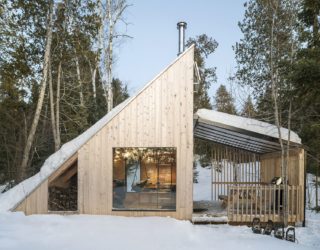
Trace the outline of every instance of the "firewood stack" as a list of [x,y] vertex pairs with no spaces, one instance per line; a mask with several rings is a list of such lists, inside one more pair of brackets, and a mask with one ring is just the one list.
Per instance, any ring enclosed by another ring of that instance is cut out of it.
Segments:
[[49,187],[49,201],[48,205],[50,211],[77,211],[77,178],[71,178],[70,183],[67,188],[58,187],[54,186]]

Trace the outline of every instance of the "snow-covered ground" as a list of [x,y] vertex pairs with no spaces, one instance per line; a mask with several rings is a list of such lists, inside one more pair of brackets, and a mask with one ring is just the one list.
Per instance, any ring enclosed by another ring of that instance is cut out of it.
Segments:
[[198,182],[193,184],[193,200],[196,201],[207,200],[211,200],[211,168],[206,167],[206,168],[201,167],[198,163],[196,166],[196,172],[198,173],[197,180]]
[[25,216],[21,213],[6,213],[0,215],[0,249],[4,250],[15,249],[35,250],[40,249],[79,249],[113,249],[134,250],[195,249],[221,249],[240,250],[251,249],[258,250],[311,249],[319,249],[320,243],[320,220],[319,216],[309,214],[313,224],[306,228],[297,228],[297,236],[299,243],[293,243],[283,240],[279,240],[271,236],[259,235],[253,234],[250,228],[243,226],[213,225],[194,225],[187,221],[181,221],[170,218],[144,217],[145,218],[132,218],[105,216],[73,215],[68,216],[50,215],[39,215]]
[[[194,225],[188,221],[181,221],[170,218],[149,217],[137,218],[130,218],[110,216],[72,215],[67,216],[53,215],[38,215],[26,216],[20,212],[12,213],[8,212],[0,213],[0,250],[9,250],[23,249],[27,250],[60,249],[82,249],[139,250],[198,249],[204,250],[208,249],[241,250],[251,249],[258,250],[310,249],[315,250],[320,248],[320,214],[307,211],[307,227],[296,228],[296,236],[299,243],[293,243],[283,240],[279,240],[271,236],[253,234],[250,228],[246,226],[212,225]],[[210,199],[210,188],[203,187],[201,182],[211,178],[209,169],[199,169],[199,184],[194,184],[194,194],[197,200]]]

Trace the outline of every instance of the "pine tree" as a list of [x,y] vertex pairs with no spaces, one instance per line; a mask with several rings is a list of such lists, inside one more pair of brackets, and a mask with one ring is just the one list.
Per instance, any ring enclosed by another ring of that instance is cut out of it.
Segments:
[[241,116],[242,116],[250,118],[254,118],[256,115],[256,111],[253,103],[252,100],[251,96],[249,95],[244,104],[241,112]]
[[[319,151],[320,153],[320,120],[319,116],[320,110],[320,92],[319,88],[320,78],[320,31],[319,27],[320,3],[318,0],[304,0],[301,4],[301,10],[298,16],[302,26],[299,36],[301,42],[306,45],[298,49],[297,58],[293,64],[292,82],[293,80],[294,89],[292,94],[295,98],[296,110],[298,109],[295,128],[299,133],[302,139],[303,143],[309,147],[309,152],[315,157],[320,158]],[[308,157],[307,171],[314,173],[316,173],[317,164]]]
[[201,34],[195,38],[190,38],[185,45],[190,46],[191,44],[195,44],[195,61],[197,64],[199,70],[201,81],[200,79],[198,90],[194,94],[194,111],[196,112],[198,109],[203,108],[211,109],[212,107],[210,100],[210,96],[208,93],[208,91],[211,86],[217,79],[216,74],[216,68],[212,67],[208,68],[205,63],[205,59],[215,51],[218,45],[218,44],[213,38],[209,37],[205,34]]
[[[217,77],[216,76],[216,68],[212,67],[207,67],[205,61],[208,57],[210,55],[217,49],[218,43],[213,38],[209,37],[205,34],[203,34],[187,40],[186,46],[190,46],[191,44],[195,44],[195,49],[194,58],[196,63],[199,70],[200,78],[201,78],[199,84],[198,89],[194,93],[194,113],[199,109],[204,108],[211,109],[212,107],[210,100],[210,96],[208,92],[210,87],[211,87],[212,83],[216,82]],[[206,155],[206,147],[207,147],[205,142],[198,139],[195,139],[194,143],[195,153],[199,155]]]
[[116,106],[125,100],[129,97],[129,94],[127,89],[127,85],[124,85],[120,79],[116,78],[112,80],[113,98],[113,104],[114,108]]
[[214,99],[214,107],[217,111],[232,114],[237,114],[236,109],[234,104],[234,100],[230,93],[227,90],[225,85],[220,85],[220,86],[217,90]]

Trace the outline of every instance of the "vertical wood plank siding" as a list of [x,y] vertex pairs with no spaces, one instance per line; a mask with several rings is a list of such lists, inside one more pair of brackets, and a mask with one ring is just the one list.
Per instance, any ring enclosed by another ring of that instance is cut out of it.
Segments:
[[[192,168],[193,162],[193,49],[191,49],[160,75],[102,129],[84,145],[78,151],[79,212],[86,214],[101,214],[131,216],[170,216],[180,219],[191,219],[193,206],[193,172]],[[112,188],[113,166],[112,151],[113,147],[175,147],[177,151],[177,192],[176,211],[167,212],[163,211],[112,211]]]

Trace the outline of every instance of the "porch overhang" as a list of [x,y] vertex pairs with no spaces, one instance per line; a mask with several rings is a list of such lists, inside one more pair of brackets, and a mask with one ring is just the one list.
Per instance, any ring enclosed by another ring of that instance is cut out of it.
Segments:
[[[275,125],[253,119],[243,117],[205,109],[199,109],[194,116],[194,137],[196,138],[221,144],[261,154],[269,153],[281,150],[278,133],[278,129]],[[290,130],[290,147],[301,147],[301,140],[297,134]],[[280,130],[283,144],[287,145],[289,130],[282,128]]]

